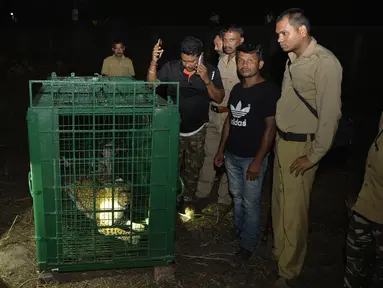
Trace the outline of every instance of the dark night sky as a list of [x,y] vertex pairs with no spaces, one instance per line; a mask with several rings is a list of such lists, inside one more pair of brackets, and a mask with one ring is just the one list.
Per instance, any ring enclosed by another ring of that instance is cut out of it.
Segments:
[[[75,2],[79,10],[80,21],[90,21],[94,19],[104,19],[109,15],[119,16],[132,23],[155,25],[206,25],[213,10],[220,16],[222,24],[253,25],[262,25],[266,10],[272,10],[276,16],[284,10],[291,7],[304,8],[313,25],[369,25],[378,24],[379,18],[372,17],[372,12],[377,11],[372,5],[367,6],[371,1],[364,1],[364,6],[340,5],[335,1],[324,0],[320,1],[290,1],[289,5],[273,3],[269,5],[249,1],[239,6],[236,2],[228,2],[233,5],[207,6],[205,2],[179,1],[172,5],[165,4],[167,1],[153,1],[154,5],[149,2],[130,1],[80,0],[0,0],[0,10],[6,18],[11,10],[19,16],[19,22],[41,24],[50,23],[60,25],[71,22],[71,10]],[[351,1],[347,1],[343,4],[351,4]]]

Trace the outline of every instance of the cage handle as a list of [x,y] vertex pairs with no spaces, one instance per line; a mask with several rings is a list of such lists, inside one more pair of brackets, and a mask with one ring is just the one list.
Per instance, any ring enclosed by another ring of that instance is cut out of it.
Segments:
[[184,194],[184,182],[181,176],[178,177],[178,178],[180,182],[181,186],[180,192],[181,191],[179,195],[177,196],[183,196]]
[[32,176],[31,172],[28,172],[28,179],[29,191],[31,195],[32,196],[33,196],[32,185]]

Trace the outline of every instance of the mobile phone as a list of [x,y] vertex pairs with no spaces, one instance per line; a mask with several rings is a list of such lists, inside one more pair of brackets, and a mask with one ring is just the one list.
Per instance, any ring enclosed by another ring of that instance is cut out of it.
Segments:
[[[160,48],[162,48],[162,44],[163,44],[162,40],[159,38],[157,43]],[[160,59],[162,55],[162,51],[158,56],[158,59]]]
[[198,61],[198,65],[202,64],[204,59],[203,56],[203,51],[199,57]]

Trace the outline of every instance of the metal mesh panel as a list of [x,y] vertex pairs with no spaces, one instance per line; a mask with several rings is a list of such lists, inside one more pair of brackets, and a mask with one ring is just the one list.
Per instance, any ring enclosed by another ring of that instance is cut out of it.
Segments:
[[135,81],[127,77],[75,77],[74,75],[70,77],[57,77],[53,74],[49,80],[39,81],[30,81],[30,91],[33,91],[32,85],[37,83],[42,85],[42,89],[34,100],[30,94],[30,106],[49,107],[55,107],[59,108],[72,107],[126,107],[149,106],[155,104],[159,104],[166,105],[167,101],[159,97],[156,97],[155,90],[148,89],[148,85],[140,81]]
[[[148,255],[148,244],[147,239],[150,185],[151,157],[152,144],[151,137],[151,115],[120,115],[95,114],[97,115],[60,115],[59,133],[61,181],[63,194],[62,199],[61,225],[62,229],[62,252],[59,256],[60,261],[98,261],[117,257],[126,258],[128,253],[134,253],[141,256]],[[124,241],[116,244],[116,241]]]

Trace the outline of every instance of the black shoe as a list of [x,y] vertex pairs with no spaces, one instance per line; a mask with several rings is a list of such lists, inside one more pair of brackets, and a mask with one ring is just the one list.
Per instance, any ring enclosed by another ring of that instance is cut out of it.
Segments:
[[295,278],[291,279],[287,279],[283,277],[279,276],[278,276],[274,284],[273,288],[290,288],[299,287],[297,282]]
[[274,257],[272,253],[272,246],[267,243],[261,242],[257,248],[255,250],[256,255],[260,257],[265,260],[270,260],[268,261],[274,260],[273,257]]
[[240,249],[234,256],[231,265],[234,267],[241,267],[246,260],[250,259],[253,253],[250,251],[244,248],[240,248]]

